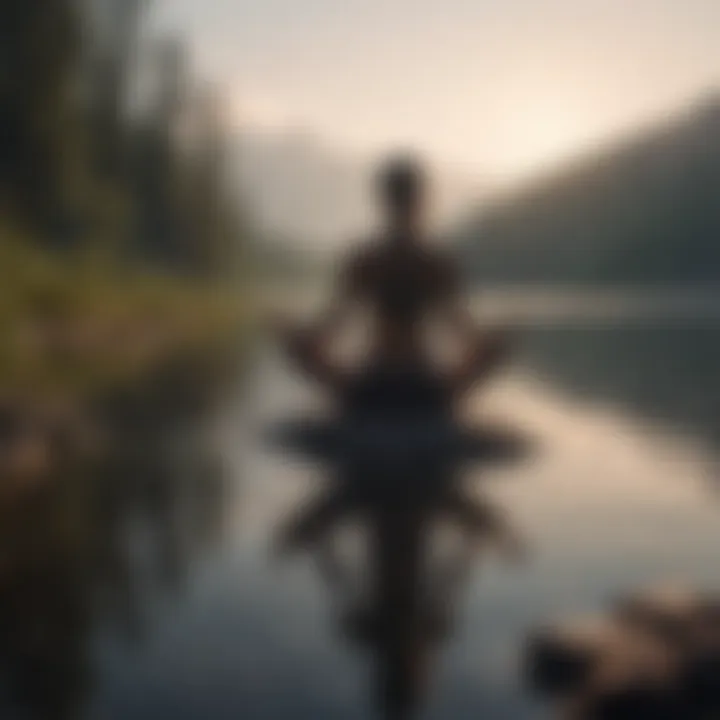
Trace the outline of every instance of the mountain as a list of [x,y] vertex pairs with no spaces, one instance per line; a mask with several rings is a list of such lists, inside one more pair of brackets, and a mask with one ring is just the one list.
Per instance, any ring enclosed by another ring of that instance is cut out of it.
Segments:
[[[261,229],[270,235],[285,238],[307,249],[331,250],[347,240],[367,233],[376,219],[372,192],[373,164],[367,160],[357,159],[332,150],[312,134],[301,130],[275,133],[247,130],[236,136],[233,148],[235,165],[245,201]],[[478,185],[473,179],[444,168],[436,168],[434,172],[435,200],[434,207],[439,222],[445,224],[457,217],[460,211],[474,204],[478,196]]]
[[606,149],[600,149],[527,186],[488,203],[485,209],[458,228],[458,243],[471,279],[487,283],[598,284],[632,283],[653,284],[697,282],[712,283],[720,280],[720,97],[713,97],[688,111]]

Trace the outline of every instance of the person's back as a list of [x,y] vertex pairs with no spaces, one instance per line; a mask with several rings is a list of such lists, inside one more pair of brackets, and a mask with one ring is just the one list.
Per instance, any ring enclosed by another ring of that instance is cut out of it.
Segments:
[[425,331],[430,318],[441,313],[450,303],[456,287],[454,267],[451,261],[441,253],[415,240],[399,240],[391,236],[385,236],[360,250],[348,264],[345,276],[347,298],[362,307],[369,317],[371,329],[370,363],[423,364],[425,353]]
[[[366,364],[370,377],[359,383],[364,392],[375,387],[377,395],[386,396],[390,387],[403,385],[407,388],[440,388],[445,396],[454,396],[497,359],[499,343],[483,335],[481,353],[478,332],[464,305],[455,263],[429,240],[424,229],[428,190],[424,171],[414,159],[400,156],[389,161],[379,173],[378,194],[385,218],[384,228],[375,239],[354,250],[340,268],[336,293],[329,311],[312,329],[291,335],[291,353],[307,371],[327,385],[346,390],[349,383],[358,386],[358,377],[352,377],[328,360],[327,349],[342,324],[353,310],[360,308],[369,315],[372,336]],[[435,374],[426,352],[425,340],[427,323],[433,316],[459,329],[473,347],[453,372],[440,380],[435,376],[430,383],[421,380]],[[411,382],[399,382],[409,377]]]

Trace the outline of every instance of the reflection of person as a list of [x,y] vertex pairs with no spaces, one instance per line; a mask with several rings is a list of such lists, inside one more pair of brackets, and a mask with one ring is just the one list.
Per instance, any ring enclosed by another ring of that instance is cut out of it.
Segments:
[[[466,309],[459,288],[458,272],[453,262],[443,253],[426,242],[424,224],[428,192],[424,169],[411,157],[397,157],[387,162],[378,176],[378,192],[385,216],[385,229],[378,238],[353,251],[341,267],[335,295],[329,310],[309,328],[286,330],[284,335],[291,356],[304,371],[325,385],[342,392],[347,389],[350,374],[329,358],[329,348],[337,334],[354,309],[359,308],[369,312],[373,327],[368,365],[377,376],[391,379],[387,386],[397,386],[397,378],[428,378],[424,339],[427,320],[435,318],[460,335],[464,349],[461,360],[441,378],[442,394],[454,397],[466,390],[494,367],[503,355],[504,345],[500,334],[479,331]],[[385,387],[377,393],[386,396]]]
[[[467,580],[477,552],[495,547],[517,560],[525,546],[501,512],[481,497],[471,497],[458,489],[445,493],[432,508],[406,507],[402,512],[383,506],[369,506],[348,490],[336,488],[320,495],[288,519],[279,529],[279,549],[310,549],[340,611],[340,627],[345,637],[368,652],[373,659],[378,704],[386,718],[407,718],[413,716],[424,697],[436,652],[452,630],[456,602]],[[337,543],[337,531],[342,524],[361,517],[369,555],[359,564],[341,556]],[[433,532],[441,520],[447,521],[460,533],[454,551],[433,559]]]

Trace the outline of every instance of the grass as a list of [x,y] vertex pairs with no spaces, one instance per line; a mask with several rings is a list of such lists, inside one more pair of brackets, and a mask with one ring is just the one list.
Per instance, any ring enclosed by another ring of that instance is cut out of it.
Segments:
[[41,400],[58,396],[82,401],[95,395],[137,382],[164,362],[183,353],[212,352],[228,347],[239,338],[243,324],[243,302],[236,290],[213,282],[181,278],[158,272],[122,266],[118,263],[87,255],[55,255],[0,231],[0,266],[3,280],[0,286],[0,397],[20,397]]

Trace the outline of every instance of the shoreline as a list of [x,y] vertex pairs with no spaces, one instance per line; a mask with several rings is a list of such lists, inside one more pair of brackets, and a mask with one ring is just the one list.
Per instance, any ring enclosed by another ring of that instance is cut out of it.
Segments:
[[178,347],[158,358],[133,378],[88,395],[17,397],[0,400],[0,500],[8,500],[47,483],[52,477],[79,466],[107,462],[114,454],[126,452],[129,444],[136,445],[144,439],[150,442],[157,429],[172,419],[198,415],[211,406],[221,390],[242,368],[244,343],[232,343],[226,338],[214,338],[215,342],[189,348]]

